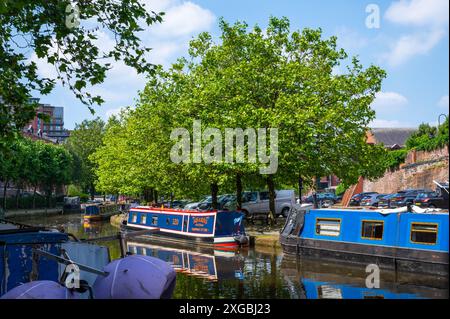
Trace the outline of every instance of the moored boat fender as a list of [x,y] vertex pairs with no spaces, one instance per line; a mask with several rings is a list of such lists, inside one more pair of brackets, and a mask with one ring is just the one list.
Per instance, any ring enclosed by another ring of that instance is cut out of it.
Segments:
[[162,260],[150,256],[132,255],[121,259],[117,259],[105,266],[104,271],[109,273],[106,277],[102,276],[97,277],[93,287],[94,299],[167,299],[171,298],[175,286],[176,274],[174,270],[169,264]]
[[14,288],[2,296],[0,299],[78,299],[79,296],[78,293],[63,286],[57,282],[45,280],[39,281],[34,281],[23,284]]
[[248,236],[242,235],[238,235],[240,236],[235,236],[234,239],[239,245],[247,245],[249,243],[249,239]]

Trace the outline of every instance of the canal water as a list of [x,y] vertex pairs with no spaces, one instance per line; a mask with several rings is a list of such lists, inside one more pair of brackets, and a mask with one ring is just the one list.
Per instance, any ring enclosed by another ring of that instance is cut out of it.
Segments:
[[[283,255],[282,251],[274,249],[248,248],[237,251],[224,251],[194,247],[183,245],[135,238],[127,243],[127,250],[132,253],[157,257],[170,263],[177,272],[177,280],[173,298],[292,298],[307,299],[330,298],[344,299],[385,298],[448,298],[448,279],[380,271],[380,288],[366,288],[367,272],[361,267],[352,267],[318,261],[297,259]],[[25,217],[15,218],[15,221],[33,225],[49,226],[61,228],[79,238],[90,238],[103,237],[117,234],[118,230],[108,222],[84,223],[79,215]],[[108,246],[112,260],[120,256],[120,249],[118,241],[101,241],[100,245]]]

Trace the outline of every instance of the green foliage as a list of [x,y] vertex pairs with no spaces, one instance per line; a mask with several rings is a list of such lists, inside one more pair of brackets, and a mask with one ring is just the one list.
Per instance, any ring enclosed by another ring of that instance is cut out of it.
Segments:
[[4,152],[0,152],[0,178],[5,184],[12,182],[21,189],[25,186],[30,186],[35,189],[39,187],[45,190],[47,196],[48,204],[50,205],[50,198],[55,187],[59,185],[64,185],[70,182],[73,172],[73,159],[69,152],[65,150],[62,146],[50,144],[39,141],[35,142],[27,138],[20,138],[13,142],[8,144]]
[[400,164],[404,163],[407,155],[408,151],[407,149],[401,149],[397,150],[387,151],[386,155],[385,164],[386,168],[393,170],[398,168]]
[[434,127],[424,123],[420,125],[418,131],[414,133],[407,139],[406,144],[407,149],[414,149],[424,151],[430,151],[441,148],[449,144],[449,121],[447,117],[444,123],[441,124],[440,127]]
[[[167,70],[158,67],[141,94],[136,110],[128,110],[108,122],[102,146],[90,157],[97,165],[98,188],[108,192],[128,194],[142,193],[145,188],[157,189],[160,194],[174,193],[178,197],[194,198],[209,192],[211,185],[218,185],[222,192],[233,192],[236,174],[242,174],[244,189],[265,187],[267,177],[259,174],[260,163],[194,163],[173,164],[168,156],[175,142],[169,138],[173,128],[185,128],[192,135],[193,119],[200,120],[203,127],[219,128],[223,134],[224,128],[279,128],[279,157],[278,171],[273,176],[277,185],[296,185],[300,175],[306,182],[314,177],[335,174],[348,184],[352,184],[362,175],[372,178],[384,173],[383,160],[385,151],[381,146],[369,145],[365,142],[367,126],[375,115],[370,106],[386,75],[383,70],[375,66],[364,69],[357,59],[353,57],[346,74],[335,75],[332,70],[347,60],[347,54],[336,46],[336,38],[323,39],[322,31],[309,29],[292,32],[287,18],[271,18],[266,33],[257,26],[249,30],[247,24],[240,22],[232,25],[220,20],[221,35],[219,43],[215,43],[210,33],[202,33],[190,43],[189,58],[180,59]],[[203,139],[202,146],[209,142]]]
[[[43,95],[50,94],[57,82],[69,88],[80,101],[85,104],[94,112],[91,105],[104,103],[101,96],[90,95],[88,87],[104,82],[107,72],[115,61],[121,60],[127,65],[136,69],[138,73],[151,73],[154,66],[144,59],[150,48],[142,47],[138,34],[143,31],[142,24],[147,26],[161,22],[163,13],[156,13],[145,7],[140,0],[115,1],[107,0],[76,1],[79,11],[79,25],[74,26],[67,22],[73,22],[73,12],[67,12],[67,6],[73,1],[65,0],[1,0],[0,5],[0,97],[0,143],[15,137],[16,133],[28,123],[35,115],[36,105],[29,101],[33,90]],[[57,73],[56,78],[43,78],[38,75],[36,63],[28,58],[29,50],[33,50],[37,57],[54,66]],[[113,35],[115,42],[111,49],[98,46],[98,39],[102,32]]]
[[81,187],[81,192],[89,192],[93,196],[95,192],[95,184],[96,178],[94,172],[98,166],[89,158],[98,148],[102,146],[102,141],[105,130],[105,122],[99,118],[92,120],[85,120],[80,124],[77,125],[64,145],[64,147],[73,155],[75,168],[72,179],[77,186]]
[[338,196],[344,194],[345,192],[348,188],[349,187],[344,184],[345,183],[341,183],[336,187],[335,194]]

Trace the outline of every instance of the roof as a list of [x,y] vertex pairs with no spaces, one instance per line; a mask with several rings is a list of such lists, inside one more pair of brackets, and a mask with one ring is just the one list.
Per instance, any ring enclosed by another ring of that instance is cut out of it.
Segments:
[[390,147],[390,148],[395,146],[404,147],[407,139],[412,134],[417,131],[417,128],[372,128],[371,131],[375,138],[377,144],[379,143],[383,143],[385,147]]

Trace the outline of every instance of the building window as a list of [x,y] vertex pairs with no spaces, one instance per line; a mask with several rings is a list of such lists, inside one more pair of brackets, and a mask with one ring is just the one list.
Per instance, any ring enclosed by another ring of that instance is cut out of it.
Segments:
[[141,224],[146,224],[147,220],[147,215],[141,215]]
[[136,223],[137,221],[137,214],[135,213],[133,214],[132,215],[132,223]]
[[334,236],[336,237],[340,235],[341,221],[340,219],[322,218],[318,218],[316,221],[316,234],[326,236]]
[[152,218],[151,225],[156,226],[158,223],[158,216],[152,216]]
[[361,237],[365,239],[380,240],[382,240],[383,237],[384,223],[383,221],[362,221],[362,230]]
[[435,245],[437,242],[437,240],[438,224],[424,223],[412,223],[411,228],[411,241],[414,243],[418,243],[431,245]]

